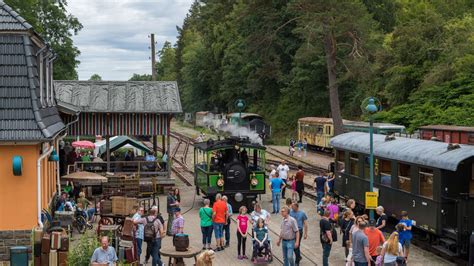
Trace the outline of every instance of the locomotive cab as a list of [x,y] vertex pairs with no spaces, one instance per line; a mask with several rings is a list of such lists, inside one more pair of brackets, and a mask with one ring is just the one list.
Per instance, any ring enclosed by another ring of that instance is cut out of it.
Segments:
[[202,193],[212,200],[218,192],[226,196],[236,212],[240,206],[244,205],[251,209],[253,203],[259,194],[264,194],[266,189],[265,182],[265,147],[256,143],[252,143],[246,138],[234,138],[216,141],[211,140],[206,142],[197,143],[194,145],[195,181],[197,193]]

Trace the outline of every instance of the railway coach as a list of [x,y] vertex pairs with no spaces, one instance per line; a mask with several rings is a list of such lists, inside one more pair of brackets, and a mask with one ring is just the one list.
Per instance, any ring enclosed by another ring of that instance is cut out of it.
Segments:
[[[450,256],[467,256],[469,251],[469,238],[474,229],[474,162],[474,146],[451,144],[435,141],[412,139],[374,134],[374,190],[378,192],[378,203],[384,206],[387,214],[397,218],[402,210],[406,210],[415,223],[416,231],[423,240],[428,241],[436,249]],[[344,198],[354,198],[358,203],[363,205],[365,192],[369,190],[370,175],[369,164],[369,134],[360,132],[352,132],[339,135],[331,139],[330,144],[335,150],[335,161],[337,176],[335,184],[335,193]]]

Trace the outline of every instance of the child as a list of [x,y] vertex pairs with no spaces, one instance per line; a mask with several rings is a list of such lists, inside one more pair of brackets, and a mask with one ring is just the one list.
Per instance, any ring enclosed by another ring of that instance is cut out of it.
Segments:
[[403,252],[405,256],[406,260],[408,260],[409,250],[412,237],[412,231],[411,233],[412,225],[413,223],[411,219],[409,219],[407,211],[402,211],[401,214],[401,218],[399,222],[399,224],[403,224],[404,226],[404,230],[399,232],[399,241],[401,244],[403,248]]
[[[237,218],[238,223],[237,232],[238,248],[237,246],[238,252],[238,260],[247,259],[249,258],[245,255],[246,245],[246,238],[248,226],[248,223],[249,219],[247,215],[247,209],[244,205],[239,208],[239,214]],[[241,256],[241,252],[242,250],[242,254]]]
[[377,257],[375,262],[375,266],[382,266],[383,264],[383,257],[381,255],[382,250],[382,246],[378,246],[376,250]]
[[296,202],[298,199],[298,192],[296,190],[296,179],[293,175],[291,183],[292,193],[292,200]]
[[321,201],[317,206],[317,212],[322,216],[324,212],[324,211],[326,208],[328,202],[328,198],[327,197],[323,197]]
[[254,240],[253,247],[253,254],[252,259],[253,263],[257,263],[257,257],[259,253],[264,248],[265,260],[268,260],[268,254],[269,254],[268,250],[269,246],[268,239],[268,231],[265,227],[264,219],[260,218],[259,218],[257,222],[257,225],[254,231],[253,236]]
[[330,198],[330,204],[328,204],[327,209],[330,213],[330,217],[329,218],[333,223],[337,223],[339,216],[339,207],[337,204],[337,200],[334,198]]

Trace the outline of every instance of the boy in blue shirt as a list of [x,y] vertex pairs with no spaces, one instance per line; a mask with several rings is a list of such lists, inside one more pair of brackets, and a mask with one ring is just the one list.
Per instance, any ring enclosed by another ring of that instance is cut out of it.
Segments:
[[282,187],[286,185],[283,180],[279,177],[279,172],[277,171],[276,170],[275,177],[270,180],[270,188],[272,192],[273,214],[274,214],[278,213],[280,209],[281,189]]
[[401,217],[402,217],[399,222],[399,225],[397,225],[397,230],[399,234],[399,240],[403,248],[403,252],[405,256],[406,259],[408,259],[410,245],[412,237],[412,233],[411,231],[413,223],[411,219],[409,219],[407,211],[402,211],[401,213]]

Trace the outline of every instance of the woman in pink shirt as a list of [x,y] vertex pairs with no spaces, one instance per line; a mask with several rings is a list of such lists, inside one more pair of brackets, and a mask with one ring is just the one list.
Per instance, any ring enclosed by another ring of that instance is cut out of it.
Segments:
[[238,260],[247,259],[249,258],[245,255],[246,245],[246,239],[248,227],[248,223],[249,219],[247,215],[247,209],[245,206],[241,206],[239,210],[239,214],[237,218],[238,225],[237,229],[238,251]]

